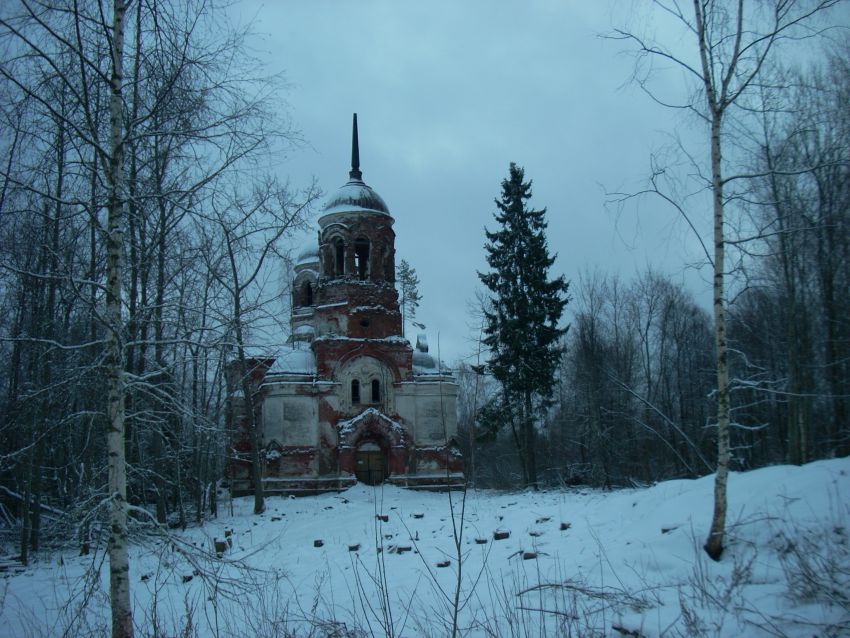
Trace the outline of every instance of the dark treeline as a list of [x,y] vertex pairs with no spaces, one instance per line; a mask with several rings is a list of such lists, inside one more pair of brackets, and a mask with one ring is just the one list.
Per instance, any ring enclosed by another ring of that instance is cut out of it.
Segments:
[[[125,21],[122,126],[124,229],[123,320],[116,333],[123,349],[129,503],[145,506],[160,523],[185,524],[209,509],[225,461],[223,363],[244,345],[282,290],[275,278],[263,290],[253,272],[277,252],[278,239],[303,219],[314,190],[294,195],[270,176],[278,153],[292,137],[281,121],[275,78],[259,77],[245,47],[245,34],[218,20],[209,2],[135,2]],[[98,1],[51,5],[23,3],[4,7],[0,19],[0,402],[0,511],[5,529],[18,529],[21,558],[50,540],[86,539],[101,529],[107,497],[106,337],[114,327],[104,313],[107,272],[106,245],[110,146],[110,25]]]
[[[714,439],[708,427],[712,408],[713,368],[713,346],[710,317],[685,290],[651,270],[629,283],[595,272],[573,282],[572,317],[551,408],[544,423],[540,424],[539,453],[543,484],[626,485],[633,481],[646,482],[676,476],[693,476],[710,473]],[[517,475],[504,470],[515,463],[511,441],[501,437],[475,443],[476,484],[506,487],[516,483]],[[478,404],[485,404],[495,385],[486,375],[476,375],[471,368],[461,368],[461,426],[468,428],[473,413],[471,397],[478,382]]]
[[845,51],[833,54],[827,66],[804,77],[789,77],[794,109],[780,115],[765,113],[760,142],[754,152],[754,169],[765,175],[756,181],[746,210],[761,240],[753,251],[755,263],[747,287],[733,304],[732,327],[738,353],[733,359],[738,408],[737,421],[750,430],[740,438],[741,455],[753,464],[782,459],[795,463],[829,456],[850,454],[850,66]]
[[[820,68],[780,75],[783,81],[761,90],[757,127],[736,150],[747,157],[747,188],[729,199],[736,211],[729,251],[737,256],[728,310],[732,401],[731,449],[733,469],[743,470],[775,463],[797,463],[850,453],[850,67],[847,56],[836,50]],[[567,314],[571,317],[553,406],[537,428],[541,481],[551,485],[570,483],[611,486],[713,473],[716,454],[716,412],[713,325],[711,315],[680,285],[651,270],[628,282],[613,274],[589,273],[573,282]],[[469,367],[460,368],[460,422],[468,448],[472,445],[476,485],[505,487],[522,484],[513,442],[506,436],[480,436],[472,443],[469,426],[498,390],[493,380]]]

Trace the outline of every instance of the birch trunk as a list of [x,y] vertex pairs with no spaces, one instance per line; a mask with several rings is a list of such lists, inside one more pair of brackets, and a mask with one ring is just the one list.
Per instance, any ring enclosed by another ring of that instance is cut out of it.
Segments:
[[721,171],[720,114],[712,110],[711,147],[714,232],[714,256],[713,297],[717,378],[717,464],[714,491],[714,508],[710,531],[704,549],[712,559],[719,560],[723,551],[723,546],[727,507],[727,492],[728,470],[730,455],[730,438],[729,434],[730,420],[728,357],[725,314],[724,268],[724,210]]
[[726,93],[737,63],[742,31],[743,0],[738,1],[736,41],[729,66],[719,88],[715,85],[713,69],[709,60],[710,45],[705,22],[705,7],[700,0],[694,0],[695,23],[702,69],[702,79],[706,93],[707,109],[710,124],[711,180],[713,211],[713,307],[714,311],[717,389],[717,465],[714,490],[714,506],[711,527],[704,549],[713,560],[719,560],[722,555],[727,508],[727,491],[730,439],[729,435],[730,419],[728,353],[726,330],[724,275],[724,252],[725,248],[721,134],[723,117],[726,104]]
[[130,601],[125,452],[125,424],[122,329],[122,254],[124,225],[123,132],[123,116],[122,112],[124,21],[126,7],[123,0],[113,0],[112,48],[112,73],[110,81],[110,131],[109,144],[110,154],[107,172],[109,190],[108,205],[106,317],[107,316],[107,344],[106,371],[108,391],[108,418],[109,422],[107,438],[109,492],[111,497],[108,547],[113,638],[133,637],[132,611]]

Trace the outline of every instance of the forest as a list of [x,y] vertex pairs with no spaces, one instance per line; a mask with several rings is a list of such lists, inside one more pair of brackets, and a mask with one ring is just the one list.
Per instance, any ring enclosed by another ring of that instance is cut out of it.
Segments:
[[[225,25],[203,0],[53,3],[21,0],[0,8],[0,527],[3,552],[26,564],[34,557],[66,547],[119,546],[127,541],[128,523],[185,529],[215,516],[230,451],[225,373],[229,362],[247,355],[255,343],[287,337],[291,238],[308,227],[321,201],[317,183],[295,187],[281,177],[281,160],[301,139],[277,106],[284,85],[251,56],[250,32]],[[723,179],[694,168],[681,184],[662,166],[653,166],[645,191],[611,195],[613,207],[644,197],[683,215],[679,195],[698,188],[721,197],[726,213],[718,249],[725,257],[723,298],[728,370],[728,468],[746,470],[782,463],[798,464],[850,454],[850,42],[845,33],[815,26],[805,33],[815,52],[804,64],[784,64],[757,43],[742,56],[736,92],[715,112],[694,97],[689,106],[707,125],[723,116]],[[539,487],[582,486],[614,488],[711,475],[718,464],[717,318],[684,285],[650,267],[634,277],[596,270],[570,273],[550,387],[535,396],[530,444]],[[506,489],[528,484],[517,440],[508,427],[492,428],[481,418],[505,390],[492,372],[486,338],[471,359],[451,363],[459,383],[458,420],[470,486]],[[776,40],[841,2],[776,2]],[[632,47],[644,58],[667,54],[659,47],[624,31],[611,46]],[[716,55],[730,43],[718,12],[706,28],[722,34]],[[706,242],[706,260],[716,264],[717,239]],[[473,321],[483,322],[489,307],[483,297]],[[547,238],[556,253],[558,237]]]

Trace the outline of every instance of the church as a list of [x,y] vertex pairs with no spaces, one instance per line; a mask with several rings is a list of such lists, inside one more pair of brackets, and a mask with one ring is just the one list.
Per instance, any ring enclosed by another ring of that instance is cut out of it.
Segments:
[[[356,113],[353,120],[351,169],[348,182],[328,198],[319,220],[318,244],[302,250],[295,263],[292,287],[291,336],[271,354],[248,360],[254,417],[261,434],[261,476],[266,493],[305,494],[344,489],[358,482],[374,485],[383,483],[414,488],[442,489],[463,483],[463,460],[455,441],[457,388],[454,376],[430,351],[424,334],[418,337],[414,348],[404,337],[395,278],[394,219],[382,197],[363,181],[360,166]],[[239,375],[229,374],[229,423],[233,440],[229,476],[234,495],[252,492],[251,441]]]

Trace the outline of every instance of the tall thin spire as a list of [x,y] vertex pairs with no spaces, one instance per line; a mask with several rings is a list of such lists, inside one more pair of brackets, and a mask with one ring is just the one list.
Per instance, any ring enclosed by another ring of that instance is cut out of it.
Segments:
[[355,112],[353,116],[352,143],[352,168],[349,174],[351,179],[362,180],[362,173],[360,170],[359,149],[357,120],[357,115]]

